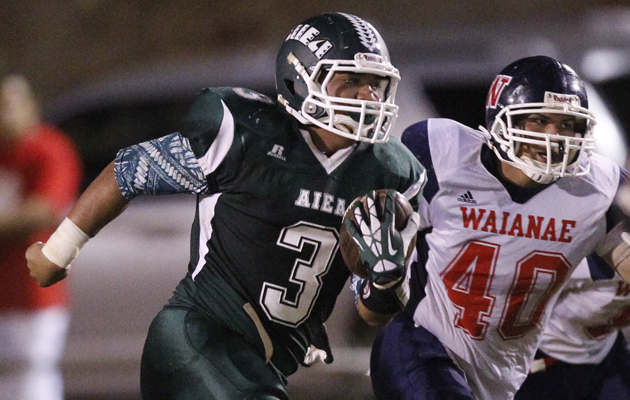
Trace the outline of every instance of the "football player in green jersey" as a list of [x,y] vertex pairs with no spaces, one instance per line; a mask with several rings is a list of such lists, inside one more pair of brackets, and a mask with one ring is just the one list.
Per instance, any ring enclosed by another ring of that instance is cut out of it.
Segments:
[[120,150],[112,163],[89,186],[47,244],[36,243],[26,252],[31,275],[43,286],[51,285],[67,276],[68,267],[83,245],[111,220],[118,216],[135,196],[194,192],[198,200],[192,231],[190,268],[168,303],[156,317],[149,330],[142,357],[141,384],[143,399],[286,399],[286,378],[297,370],[299,364],[322,355],[310,346],[324,336],[323,326],[350,274],[338,252],[339,229],[346,206],[355,198],[375,189],[393,189],[404,194],[415,207],[425,179],[424,169],[398,139],[388,139],[399,108],[393,103],[400,73],[391,65],[385,43],[371,24],[350,14],[328,13],[308,19],[292,30],[279,51],[275,68],[278,102],[245,88],[205,88],[196,99],[179,132]]

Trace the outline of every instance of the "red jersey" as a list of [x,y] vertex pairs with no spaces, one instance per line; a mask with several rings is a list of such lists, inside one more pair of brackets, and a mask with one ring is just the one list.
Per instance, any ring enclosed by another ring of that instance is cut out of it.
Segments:
[[[6,145],[0,147],[0,187],[3,199],[1,212],[8,212],[21,201],[31,196],[44,197],[54,209],[60,221],[65,216],[76,199],[81,181],[82,169],[80,159],[73,143],[60,131],[52,126],[40,125],[14,143],[8,149]],[[40,288],[35,280],[31,278],[26,264],[25,253],[29,245],[37,241],[46,242],[53,230],[34,232],[27,240],[0,240],[0,311],[11,310],[37,309],[54,305],[62,305],[68,302],[66,280],[47,288]]]

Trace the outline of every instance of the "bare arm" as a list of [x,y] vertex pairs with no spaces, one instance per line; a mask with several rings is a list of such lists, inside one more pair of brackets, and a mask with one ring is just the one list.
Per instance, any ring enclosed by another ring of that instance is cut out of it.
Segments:
[[100,174],[85,191],[77,201],[69,213],[68,218],[74,222],[81,230],[91,237],[94,237],[100,230],[124,211],[130,201],[123,197],[116,181],[114,170],[114,162],[111,162]]
[[[108,165],[79,198],[68,215],[69,219],[88,236],[93,237],[105,226],[123,212],[130,202],[121,193],[115,178],[114,169],[114,161]],[[26,253],[27,264],[31,275],[42,287],[49,286],[65,278],[68,273],[67,269],[59,267],[46,258],[42,252],[43,243],[35,243],[29,247]]]

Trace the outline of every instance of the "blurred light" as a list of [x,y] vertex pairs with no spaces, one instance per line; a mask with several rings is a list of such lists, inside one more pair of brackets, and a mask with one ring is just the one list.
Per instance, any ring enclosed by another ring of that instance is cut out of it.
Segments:
[[594,50],[588,51],[585,55],[582,62],[582,69],[587,79],[596,82],[611,79],[617,77],[630,71],[630,51],[625,51],[613,49],[600,48]]
[[628,153],[626,140],[623,131],[613,115],[612,115],[602,99],[592,85],[587,85],[587,92],[588,96],[589,110],[595,115],[597,122],[594,129],[594,136],[596,139],[596,147],[595,152],[605,156],[612,160],[620,166],[625,167]]

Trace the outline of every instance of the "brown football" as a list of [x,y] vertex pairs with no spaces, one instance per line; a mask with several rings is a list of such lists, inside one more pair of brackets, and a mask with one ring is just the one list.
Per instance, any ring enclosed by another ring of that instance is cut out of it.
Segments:
[[[340,232],[340,249],[342,257],[347,267],[355,274],[363,278],[368,278],[368,272],[361,260],[357,244],[345,227],[345,219],[350,218],[356,223],[351,207],[348,207],[342,221]],[[400,231],[406,227],[409,216],[413,213],[413,208],[407,199],[400,193],[396,192],[395,213],[395,228]],[[378,215],[382,215],[387,189],[381,189],[376,191],[378,200],[376,206]],[[363,203],[366,214],[368,213],[367,208],[366,196],[364,194],[351,202],[358,200]],[[411,241],[408,251],[415,246],[417,235]],[[410,255],[411,251],[406,253]]]

